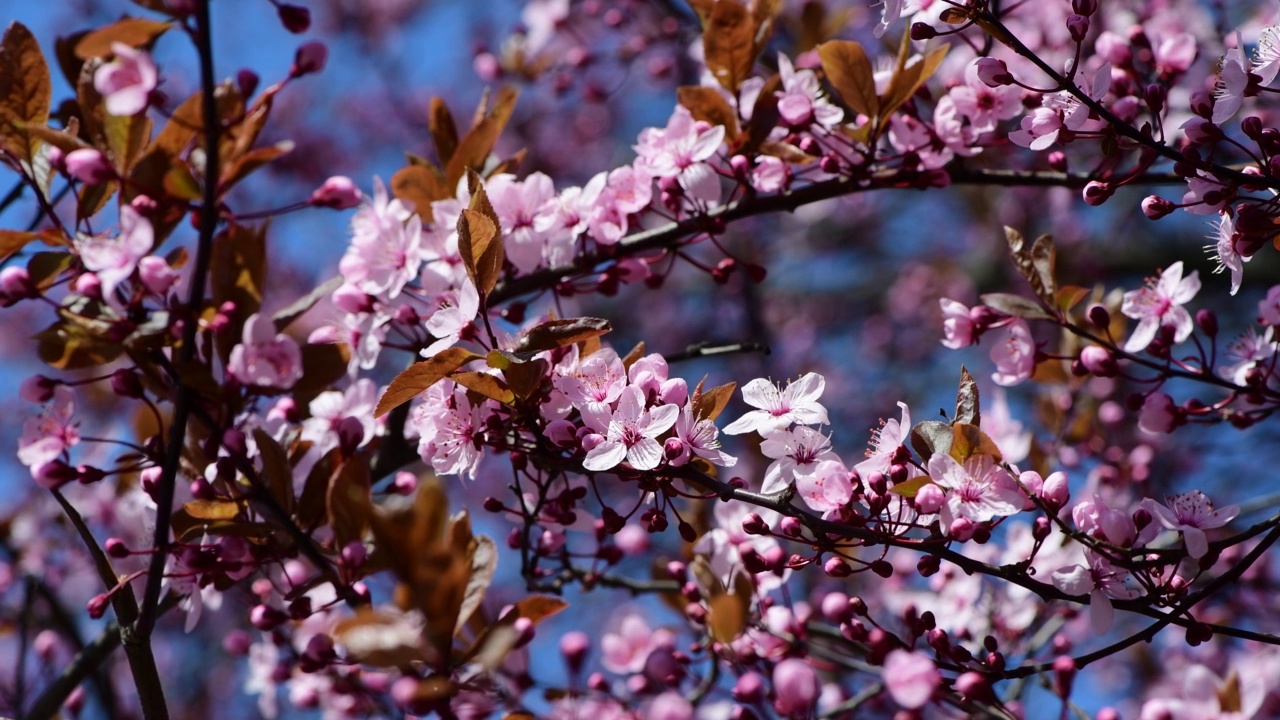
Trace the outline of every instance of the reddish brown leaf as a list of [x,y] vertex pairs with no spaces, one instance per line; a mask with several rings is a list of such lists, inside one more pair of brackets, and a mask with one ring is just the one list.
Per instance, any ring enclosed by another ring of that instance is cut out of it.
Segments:
[[6,258],[23,249],[26,245],[40,237],[40,233],[14,230],[0,229],[0,259]]
[[14,21],[7,29],[0,43],[0,146],[27,163],[32,163],[41,142],[26,129],[15,124],[20,123],[30,126],[47,126],[51,97],[51,82],[49,70],[38,44],[29,29],[20,23]]
[[511,116],[519,92],[511,87],[504,87],[498,91],[492,110],[486,113],[482,110],[487,104],[487,100],[483,101],[480,107],[480,120],[460,139],[456,150],[445,167],[446,187],[455,188],[468,169],[478,172],[483,170],[488,157]]
[[116,22],[93,31],[82,38],[75,48],[76,57],[86,60],[95,57],[100,57],[112,54],[112,45],[117,42],[135,48],[147,46],[171,27],[172,23],[139,18],[126,17]]
[[452,197],[453,194],[439,169],[432,165],[411,164],[399,170],[391,177],[391,192],[399,199],[412,204],[424,222],[430,222],[432,218],[431,207],[432,202]]
[[819,45],[818,51],[824,73],[841,98],[855,111],[871,118],[877,117],[879,113],[879,99],[876,92],[874,77],[874,69],[869,58],[861,45],[853,41],[835,40]]
[[496,284],[501,272],[504,259],[503,245],[497,225],[483,212],[471,209],[463,209],[457,222],[459,252],[469,276],[475,285],[481,297],[486,297]]
[[337,547],[342,547],[350,542],[362,539],[369,526],[371,505],[369,468],[366,458],[354,457],[347,460],[330,484],[326,497],[327,518]]
[[499,377],[481,372],[458,372],[449,376],[451,380],[466,388],[505,405],[511,405],[514,401],[514,393]]
[[737,385],[734,381],[707,391],[695,393],[692,402],[694,413],[697,418],[715,421],[727,405]]
[[415,397],[464,364],[481,356],[462,348],[454,347],[443,351],[431,358],[414,364],[394,378],[386,391],[380,399],[375,410],[375,416],[379,417]]
[[433,139],[440,162],[447,165],[458,147],[458,134],[453,118],[442,98],[433,97],[430,102],[428,121],[428,127]]
[[712,87],[702,86],[683,86],[677,89],[677,101],[689,110],[694,119],[705,121],[712,125],[720,125],[726,127],[726,140],[732,144],[739,134],[739,130],[737,113],[723,96]]
[[543,323],[529,330],[518,344],[517,350],[521,352],[538,352],[572,344],[591,338],[596,338],[610,331],[611,327],[608,321],[600,318],[580,317],[578,318],[551,320]]

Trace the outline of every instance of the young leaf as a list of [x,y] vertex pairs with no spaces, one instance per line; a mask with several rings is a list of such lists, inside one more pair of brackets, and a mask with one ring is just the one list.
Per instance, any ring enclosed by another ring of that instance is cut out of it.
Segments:
[[1055,268],[1055,249],[1051,235],[1041,235],[1028,249],[1022,233],[1007,225],[1004,229],[1011,255],[1017,269],[1029,283],[1035,295],[1044,302],[1052,306],[1054,302],[1055,286],[1054,274]]
[[530,329],[520,341],[517,347],[517,352],[538,352],[572,344],[592,338],[598,337],[610,331],[611,327],[607,320],[589,317],[551,320]]
[[732,145],[739,133],[737,113],[722,95],[713,88],[704,86],[680,86],[677,91],[677,101],[688,109],[695,120],[702,120],[714,126],[720,125],[725,127],[727,141]]
[[961,375],[957,396],[956,407],[953,422],[970,424],[975,426],[980,424],[980,408],[979,393],[976,381],[966,368],[962,366]]
[[818,46],[819,57],[826,77],[843,100],[858,113],[873,118],[879,115],[879,98],[876,92],[874,77],[874,69],[864,49],[857,42],[841,40],[833,40]]
[[706,391],[701,391],[701,384],[691,400],[695,418],[714,421],[726,407],[731,398],[736,387],[736,382],[731,382]]
[[448,164],[458,146],[458,134],[453,118],[447,106],[440,97],[431,97],[428,121],[428,127],[436,148],[437,154],[441,163]]
[[632,365],[647,354],[646,344],[640,340],[622,359],[624,369],[629,372]]
[[482,357],[463,348],[454,347],[444,350],[431,358],[414,364],[394,378],[386,391],[380,399],[375,410],[375,417],[380,417],[393,409],[417,396],[443,378],[466,363]]
[[1002,455],[992,439],[980,430],[977,426],[957,421],[952,428],[953,434],[951,446],[948,452],[953,458],[962,463],[974,455],[983,454],[991,456],[998,462],[1002,459]]
[[254,428],[253,435],[263,462],[263,469],[261,476],[267,490],[278,505],[287,513],[292,513],[294,501],[292,469],[288,456],[283,447],[269,434],[260,428]]
[[930,420],[921,422],[914,426],[911,432],[911,446],[920,456],[923,462],[927,462],[934,453],[949,453],[952,441],[953,431],[951,426],[943,422]]
[[724,89],[735,95],[743,80],[750,76],[759,48],[755,43],[756,28],[752,17],[740,0],[716,0],[703,22],[703,42],[705,63],[707,68]]
[[135,48],[143,47],[149,45],[173,25],[169,22],[163,22],[140,18],[126,17],[114,23],[92,31],[83,37],[75,47],[75,55],[83,60],[110,55],[113,51],[111,46],[117,42]]
[[479,118],[468,132],[460,139],[456,150],[446,164],[445,168],[446,188],[455,188],[468,169],[479,172],[484,170],[485,164],[497,140],[511,116],[518,94],[514,88],[504,87],[499,90],[491,111],[483,112],[488,100],[483,100],[477,114]]
[[1027,319],[1052,319],[1052,315],[1036,302],[1018,295],[1003,293],[990,293],[979,296],[984,304],[993,309],[1010,316]]
[[333,533],[336,546],[340,548],[353,541],[362,539],[369,526],[371,506],[369,466],[366,458],[354,457],[348,459],[337,474],[332,478],[326,497],[327,519]]
[[471,571],[465,587],[463,601],[457,617],[454,634],[460,633],[473,613],[478,609],[490,584],[493,580],[498,560],[496,547],[492,540],[485,536],[478,536],[476,540],[476,546],[471,559]]
[[459,253],[469,276],[481,297],[487,296],[496,284],[501,272],[504,258],[503,245],[497,225],[480,210],[463,209],[458,219],[457,226]]
[[390,187],[393,194],[399,199],[412,204],[424,222],[430,222],[432,218],[431,203],[451,197],[453,193],[449,189],[444,176],[438,168],[431,164],[412,164],[398,170],[391,178]]
[[[886,124],[892,114],[905,104],[932,75],[945,57],[950,45],[941,45],[925,55],[923,59],[912,64],[901,63],[897,72],[893,75],[881,101],[880,114],[880,126]],[[904,46],[908,43],[908,35],[904,34]]]
[[45,127],[48,123],[51,96],[51,82],[49,70],[37,42],[28,27],[14,21],[6,30],[0,44],[0,146],[28,164],[34,161],[41,141],[19,124]]
[[449,376],[451,380],[466,388],[505,405],[513,405],[515,397],[513,391],[498,377],[482,372],[459,372]]
[[925,475],[921,475],[896,484],[889,489],[889,492],[908,498],[915,497],[919,490],[926,485],[932,483],[931,477]]

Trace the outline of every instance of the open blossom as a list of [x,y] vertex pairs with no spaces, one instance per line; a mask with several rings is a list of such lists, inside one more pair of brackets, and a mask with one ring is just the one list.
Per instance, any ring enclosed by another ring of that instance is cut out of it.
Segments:
[[1203,557],[1208,551],[1207,539],[1204,530],[1223,527],[1236,517],[1241,510],[1237,505],[1231,505],[1215,510],[1211,501],[1201,491],[1193,490],[1166,499],[1167,505],[1150,500],[1144,501],[1143,506],[1157,518],[1165,528],[1181,532],[1189,555],[1197,559]]
[[517,180],[511,174],[500,174],[489,179],[486,188],[492,206],[499,219],[504,238],[506,256],[521,273],[528,273],[544,262],[547,228],[538,228],[537,219],[543,207],[556,196],[551,177],[536,171],[523,180]]
[[635,165],[657,178],[676,177],[684,191],[694,198],[706,203],[717,203],[720,195],[719,175],[705,161],[712,157],[724,141],[725,129],[723,125],[714,126],[695,120],[686,108],[678,106],[664,129],[650,128],[643,131],[635,148],[638,157]]
[[1030,378],[1035,368],[1035,344],[1029,327],[1025,320],[1017,319],[1002,328],[994,343],[989,356],[996,366],[996,371],[991,378],[999,385],[1004,386],[1016,385]]
[[362,378],[351,384],[345,391],[329,391],[321,393],[309,403],[310,418],[304,421],[301,436],[302,440],[311,442],[321,454],[339,444],[338,432],[344,420],[351,418],[358,420],[363,431],[361,445],[372,439],[376,431],[376,421],[372,415],[378,399],[377,385],[369,378]]
[[842,508],[848,504],[852,498],[852,486],[848,469],[838,460],[825,460],[818,463],[812,472],[796,475],[796,485],[798,496],[814,511],[824,513]]
[[[712,421],[705,419],[699,419],[695,416],[691,406],[686,405],[681,411],[675,425],[676,438],[684,445],[687,463],[689,454],[706,459],[712,463],[724,467],[731,467],[736,464],[736,458],[721,451],[718,436],[718,430]],[[672,461],[672,465],[684,464]]]
[[[1087,129],[1091,110],[1076,97],[1066,90],[1043,96],[1042,106],[1034,109],[1022,119],[1019,129],[1008,134],[1010,141],[1016,144],[1037,151],[1044,150],[1056,143],[1062,131],[1078,131]],[[1085,75],[1083,71],[1077,71],[1075,82],[1086,95],[1096,101],[1100,101],[1110,89],[1111,79],[1111,63],[1105,63],[1090,77]]]
[[1224,359],[1228,361],[1219,368],[1220,375],[1238,385],[1246,384],[1250,370],[1256,367],[1267,367],[1266,362],[1275,355],[1280,348],[1274,338],[1274,326],[1269,326],[1260,334],[1251,326],[1246,328],[1244,334],[1227,345]]
[[103,97],[107,112],[116,116],[132,116],[146,109],[149,103],[149,96],[156,88],[158,76],[156,66],[146,51],[117,42],[112,44],[113,60],[98,67],[94,74],[94,87]]
[[419,435],[418,452],[423,461],[429,463],[437,473],[444,475],[463,475],[473,479],[483,454],[477,443],[478,436],[484,432],[484,403],[473,407],[464,388],[456,387],[451,390],[446,387],[447,383],[440,383],[428,391],[426,399],[415,408],[410,418],[410,428]]
[[952,88],[949,92],[957,110],[963,115],[968,118],[976,132],[987,132],[995,129],[999,121],[1016,117],[1023,109],[1021,103],[1021,89],[1014,85],[991,86],[984,82],[979,75],[979,60],[974,61],[966,68],[965,83]]
[[1188,311],[1181,306],[1191,300],[1201,288],[1197,270],[1183,277],[1183,263],[1179,261],[1169,266],[1157,281],[1138,290],[1126,292],[1123,298],[1122,313],[1126,316],[1140,321],[1123,348],[1128,352],[1139,352],[1149,346],[1161,326],[1174,327],[1174,342],[1182,342],[1189,337],[1194,327],[1193,321]]
[[781,392],[776,385],[762,378],[753,379],[742,388],[743,399],[749,405],[759,409],[751,411],[723,429],[726,434],[740,434],[757,431],[763,434],[773,430],[784,428],[794,423],[807,424],[826,424],[828,420],[825,408],[817,402],[825,387],[825,379],[819,374],[811,372],[788,384]]
[[276,332],[274,322],[269,315],[255,313],[246,320],[243,329],[242,342],[234,347],[228,360],[227,371],[242,384],[276,388],[291,388],[303,375],[300,349],[296,341],[287,335]]
[[1238,253],[1235,246],[1236,234],[1234,218],[1230,214],[1222,213],[1215,227],[1215,232],[1208,237],[1214,242],[1204,248],[1218,263],[1214,270],[1215,274],[1221,273],[1225,270],[1230,270],[1231,282],[1230,294],[1235,295],[1241,286],[1243,275],[1243,263],[1249,261],[1252,257],[1244,257]]
[[1219,125],[1227,121],[1237,113],[1243,104],[1244,94],[1248,86],[1248,78],[1250,71],[1250,63],[1244,54],[1243,41],[1237,32],[1235,47],[1222,58],[1218,82],[1214,92],[1215,100],[1212,117],[1213,123]]
[[103,297],[111,298],[116,288],[133,273],[139,261],[151,251],[154,241],[154,231],[150,222],[129,205],[123,205],[120,210],[120,234],[114,238],[95,236],[77,236],[74,243],[85,269],[96,274],[102,285]]
[[431,308],[424,322],[424,326],[437,340],[421,352],[422,357],[432,357],[459,342],[468,326],[474,321],[479,310],[479,296],[475,285],[468,280],[464,280],[460,287],[444,289],[434,294]]
[[843,119],[843,111],[821,94],[821,88],[816,75],[812,70],[804,69],[797,71],[791,61],[786,55],[779,53],[778,60],[782,90],[777,92],[777,109],[782,120],[793,127],[802,127],[812,122],[826,128],[836,125]]
[[610,419],[602,441],[588,452],[582,466],[591,471],[606,471],[625,461],[638,470],[651,470],[661,463],[663,446],[655,439],[673,426],[680,409],[674,405],[664,405],[646,410],[644,394],[639,388],[633,385],[625,388],[620,395],[617,409]]
[[947,298],[940,298],[939,303],[943,319],[944,338],[941,344],[952,349],[960,349],[972,345],[977,339],[976,327],[971,317],[970,309],[961,303]]
[[675,638],[671,632],[664,629],[652,630],[642,615],[631,613],[623,618],[616,632],[605,633],[600,640],[602,655],[602,663],[606,669],[618,673],[636,673],[642,671],[650,652],[660,647],[673,645]]
[[814,472],[821,462],[829,460],[838,461],[838,457],[831,449],[830,438],[811,427],[801,426],[794,429],[778,431],[766,435],[760,447],[761,452],[774,460],[766,470],[761,490],[765,494],[780,492],[799,475]]
[[553,382],[554,387],[582,412],[589,425],[594,421],[599,431],[607,427],[612,404],[619,398],[627,383],[627,372],[621,359],[612,348],[603,348],[580,360],[576,346],[557,367]]
[[1017,514],[1023,506],[1025,500],[1012,477],[1003,469],[997,466],[992,457],[984,454],[974,455],[962,465],[947,453],[934,453],[928,463],[928,474],[937,485],[947,490],[946,503],[939,509],[944,526],[950,526],[956,518],[966,518],[976,523],[987,522],[997,517]]
[[896,649],[889,652],[885,659],[883,669],[884,684],[890,695],[898,705],[908,709],[917,709],[926,705],[941,684],[941,676],[933,660],[924,653]]
[[353,217],[351,225],[353,236],[347,251],[338,266],[345,281],[369,294],[395,298],[407,283],[416,277],[422,261],[422,230],[420,217],[414,215],[397,199],[390,199],[380,179],[375,178],[373,198],[362,206]]
[[902,411],[901,420],[891,419],[883,421],[881,427],[872,431],[871,446],[866,452],[866,459],[854,466],[858,473],[865,478],[875,471],[888,474],[894,457],[907,440],[912,427],[910,412],[906,403],[899,401],[898,405]]
[[57,459],[65,452],[80,441],[79,427],[71,421],[75,411],[74,393],[64,385],[56,385],[53,391],[53,396],[40,416],[26,420],[19,443],[18,458],[22,463],[30,468],[34,478],[39,468]]
[[1086,552],[1088,567],[1079,564],[1055,570],[1052,576],[1053,585],[1061,591],[1075,595],[1090,595],[1089,605],[1091,626],[1095,634],[1102,635],[1110,629],[1114,619],[1114,608],[1110,599],[1135,599],[1142,593],[1134,586],[1129,572],[1112,564],[1105,559],[1091,552]]
[[1240,672],[1232,671],[1225,680],[1203,665],[1196,664],[1185,668],[1178,697],[1154,697],[1143,704],[1139,720],[1247,720],[1258,717],[1268,694],[1268,675],[1248,663],[1241,663]]

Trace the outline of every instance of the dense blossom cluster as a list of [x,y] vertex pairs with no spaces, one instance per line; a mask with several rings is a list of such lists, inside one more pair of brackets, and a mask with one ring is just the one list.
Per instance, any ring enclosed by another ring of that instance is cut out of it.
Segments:
[[[190,30],[205,69],[212,69],[208,2],[139,3],[167,21],[124,20],[72,41],[79,79],[67,124],[50,125],[48,64],[26,27],[12,25],[0,45],[0,74],[20,59],[26,81],[0,85],[2,160],[38,198],[40,220],[27,231],[6,231],[0,305],[56,308],[54,324],[37,334],[39,358],[60,372],[27,377],[19,393],[33,407],[16,445],[41,499],[5,518],[2,548],[56,606],[75,592],[89,619],[115,618],[145,716],[166,715],[150,641],[158,618],[177,607],[188,634],[235,616],[222,650],[244,661],[243,689],[267,718],[282,714],[280,700],[333,717],[389,716],[607,718],[1034,717],[1050,706],[1068,715],[1093,664],[1112,665],[1137,641],[1166,641],[1170,659],[1097,718],[1260,717],[1280,705],[1280,640],[1259,608],[1274,609],[1270,546],[1280,538],[1280,518],[1259,519],[1240,486],[1178,483],[1152,476],[1165,436],[1200,424],[1249,429],[1280,408],[1280,285],[1256,304],[1257,324],[1224,330],[1201,290],[1234,296],[1248,285],[1244,265],[1279,239],[1280,137],[1270,99],[1280,66],[1280,19],[1272,8],[1226,38],[1195,3],[882,3],[875,28],[826,22],[838,4],[693,0],[688,18],[592,0],[577,15],[566,0],[527,2],[522,29],[498,55],[478,51],[474,68],[487,78],[547,76],[558,94],[593,71],[590,27],[642,27],[618,56],[632,59],[691,30],[701,82],[679,88],[675,110],[634,137],[631,160],[570,186],[497,153],[516,93],[487,92],[469,128],[432,102],[433,159],[415,156],[387,182],[330,177],[304,201],[262,214],[236,211],[231,188],[293,146],[258,144],[259,132],[292,83],[325,68],[325,45],[302,44],[285,78],[261,91],[252,72],[174,104],[149,51],[172,26]],[[744,348],[620,352],[602,340],[611,323],[575,314],[572,297],[660,291],[689,267],[730,288],[765,282],[766,266],[729,228],[751,216],[845,195],[961,184],[1073,186],[1085,207],[1119,203],[1124,187],[1184,183],[1182,198],[1131,198],[1132,210],[1158,221],[1179,209],[1211,219],[1208,253],[1230,282],[1210,286],[1180,251],[1149,281],[1093,279],[1066,259],[1080,248],[1004,228],[1012,271],[1027,290],[938,297],[931,338],[952,351],[987,344],[982,383],[961,369],[954,411],[923,421],[916,401],[873,431],[864,452],[847,455],[844,405],[863,404],[825,367],[715,386],[682,378],[680,361]],[[355,211],[335,279],[272,313],[263,217],[307,208]],[[661,597],[669,623],[631,604],[614,611],[596,638],[582,625],[544,642],[571,587]],[[84,708],[84,692],[53,682],[32,702],[22,663],[12,693],[18,711]],[[59,635],[79,638],[78,621],[35,635],[32,652],[52,669]],[[488,518],[449,512],[447,496],[479,489]],[[308,31],[309,11],[275,2],[289,32]],[[868,57],[871,40],[903,31],[897,56]],[[61,512],[84,548],[49,539]],[[188,216],[199,234],[193,251],[163,247],[185,233]],[[129,410],[131,422],[100,417],[101,395]],[[55,181],[74,199],[74,214],[49,194]],[[26,658],[30,613],[22,611],[19,654]],[[523,582],[502,588],[498,559]]]

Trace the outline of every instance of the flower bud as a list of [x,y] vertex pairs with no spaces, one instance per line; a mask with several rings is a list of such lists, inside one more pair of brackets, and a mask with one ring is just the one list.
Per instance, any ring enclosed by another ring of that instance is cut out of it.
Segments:
[[290,33],[299,34],[306,32],[310,28],[311,18],[308,8],[286,4],[281,4],[276,7],[282,24]]
[[298,77],[323,71],[327,60],[328,51],[326,46],[317,40],[303,44],[296,52],[293,67],[291,71],[291,77]]
[[932,483],[921,486],[916,494],[915,499],[916,508],[920,513],[927,514],[932,514],[937,512],[946,501],[945,495],[940,487]]
[[769,533],[769,527],[758,513],[752,512],[746,516],[742,522],[743,531],[749,535],[765,535]]
[[1099,304],[1095,304],[1089,308],[1087,315],[1090,321],[1098,328],[1105,329],[1110,326],[1110,317],[1109,312],[1105,306]]
[[93,184],[105,182],[115,177],[115,172],[104,154],[99,150],[92,148],[81,148],[68,153],[65,158],[64,162],[67,173],[73,177],[83,182]]
[[847,577],[853,572],[845,561],[838,557],[830,557],[824,564],[823,568],[827,575],[838,578]]
[[87,606],[87,612],[92,619],[100,619],[105,613],[109,600],[108,595],[104,593],[95,596],[88,601]]
[[990,87],[1001,87],[1012,83],[1013,79],[1008,70],[1006,63],[1002,60],[989,57],[978,58],[977,65],[977,73],[980,81]]
[[59,381],[37,374],[27,378],[20,386],[20,395],[25,401],[36,403],[43,403],[53,398],[55,389],[58,385]]
[[1118,371],[1118,365],[1112,353],[1106,348],[1095,345],[1090,345],[1082,350],[1080,356],[1080,362],[1086,370],[1099,377],[1113,377]]
[[1148,219],[1157,220],[1167,216],[1173,212],[1176,208],[1174,203],[1166,199],[1156,195],[1149,195],[1141,202],[1141,207],[1144,214]]
[[789,716],[805,713],[811,709],[817,700],[819,692],[819,682],[816,672],[803,659],[789,658],[778,663],[773,670],[773,684],[776,698],[775,707],[780,714]]
[[1083,190],[1083,198],[1086,204],[1093,206],[1100,206],[1113,195],[1114,189],[1112,185],[1098,181],[1089,181]]
[[739,677],[732,690],[732,696],[738,703],[753,704],[760,701],[765,695],[765,685],[763,676],[750,670]]
[[313,192],[309,199],[309,204],[341,210],[346,210],[357,206],[361,203],[362,194],[356,185],[349,177],[341,176],[332,176]]

